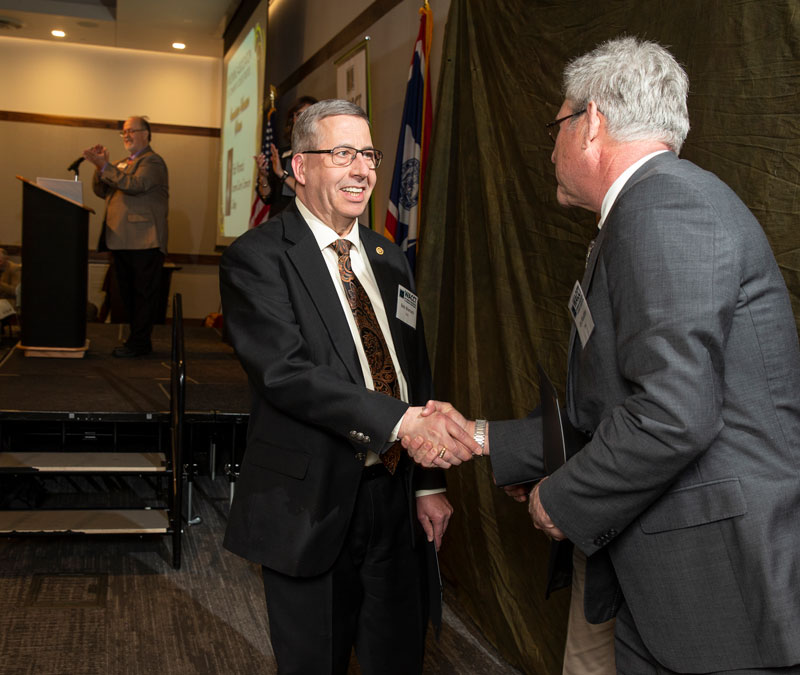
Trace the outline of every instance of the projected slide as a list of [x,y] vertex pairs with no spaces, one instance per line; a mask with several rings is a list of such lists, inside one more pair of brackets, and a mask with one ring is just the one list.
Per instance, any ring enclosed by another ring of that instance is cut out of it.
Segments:
[[222,160],[220,195],[221,216],[220,225],[222,238],[234,238],[247,230],[254,191],[255,165],[253,157],[260,149],[261,86],[263,75],[263,34],[257,23],[247,34],[226,63],[221,156]]

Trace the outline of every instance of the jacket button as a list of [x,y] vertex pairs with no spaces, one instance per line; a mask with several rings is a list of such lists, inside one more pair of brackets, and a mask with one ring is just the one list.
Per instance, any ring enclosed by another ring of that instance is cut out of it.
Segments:
[[354,438],[353,439],[357,438],[357,433],[355,430],[351,430],[349,433],[350,438]]
[[364,443],[369,444],[371,440],[369,436],[368,435],[364,435],[363,439]]
[[366,454],[361,452],[355,454],[355,459],[361,463],[363,463],[364,462],[366,458]]

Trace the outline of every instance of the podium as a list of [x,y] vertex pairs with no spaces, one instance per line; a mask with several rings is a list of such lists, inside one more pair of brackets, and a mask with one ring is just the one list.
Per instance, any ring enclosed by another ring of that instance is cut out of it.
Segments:
[[88,275],[88,217],[94,210],[17,175],[23,184],[22,235],[21,319],[21,347],[27,356],[39,356],[82,357],[88,346],[86,339],[86,319]]

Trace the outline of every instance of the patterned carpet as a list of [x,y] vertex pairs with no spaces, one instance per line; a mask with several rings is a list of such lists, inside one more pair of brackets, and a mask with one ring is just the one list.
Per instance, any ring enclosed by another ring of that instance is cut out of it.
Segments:
[[[259,568],[223,550],[221,544],[228,502],[228,484],[224,478],[199,477],[194,487],[193,515],[199,515],[203,522],[185,529],[181,570],[173,570],[167,537],[142,538],[116,537],[50,537],[0,538],[0,675],[207,675],[252,675],[277,673],[268,638],[268,627]],[[462,624],[452,606],[445,606],[445,624],[438,642],[429,634],[424,673],[447,675],[515,675],[519,672],[506,664],[473,632]],[[361,673],[354,661],[349,673]]]

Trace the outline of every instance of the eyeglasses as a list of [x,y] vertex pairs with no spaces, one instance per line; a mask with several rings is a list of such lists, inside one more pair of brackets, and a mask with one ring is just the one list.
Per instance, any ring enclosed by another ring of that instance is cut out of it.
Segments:
[[571,118],[582,114],[586,112],[586,108],[561,118],[559,118],[544,125],[548,134],[555,143],[561,123]]
[[339,166],[348,166],[352,164],[358,154],[362,154],[370,169],[374,170],[379,167],[383,157],[383,153],[376,149],[365,149],[361,150],[348,146],[337,146],[332,149],[324,150],[311,150],[303,151],[299,154],[330,154],[334,165]]
[[128,136],[133,134],[133,133],[142,131],[146,131],[146,129],[126,129],[128,130],[123,130],[118,134],[122,137]]

